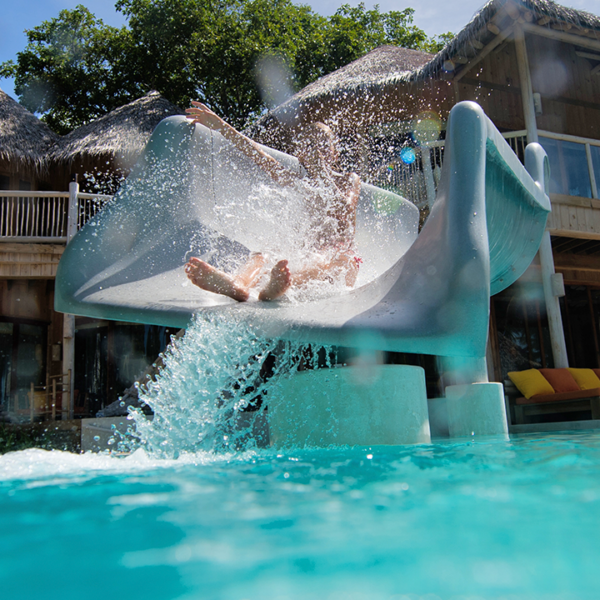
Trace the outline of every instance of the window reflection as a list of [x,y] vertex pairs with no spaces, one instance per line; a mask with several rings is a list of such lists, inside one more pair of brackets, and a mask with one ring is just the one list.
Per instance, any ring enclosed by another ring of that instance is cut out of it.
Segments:
[[597,189],[600,184],[600,146],[594,146],[590,145],[591,156],[592,158],[593,171]]
[[538,140],[546,152],[549,159],[551,172],[550,193],[591,198],[592,193],[585,145],[578,143],[541,137]]

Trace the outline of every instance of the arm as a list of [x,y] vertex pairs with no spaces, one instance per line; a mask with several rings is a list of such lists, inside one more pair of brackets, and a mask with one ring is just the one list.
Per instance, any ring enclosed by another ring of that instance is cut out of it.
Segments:
[[351,173],[349,177],[349,181],[348,198],[350,202],[355,209],[358,203],[361,187],[361,181],[359,176],[355,173]]
[[294,182],[298,177],[294,172],[284,167],[275,159],[261,149],[259,145],[238,131],[227,123],[207,107],[200,102],[192,101],[193,107],[186,110],[187,116],[194,123],[200,123],[213,130],[218,132],[247,156],[253,160],[256,164],[266,172],[278,183],[288,185]]

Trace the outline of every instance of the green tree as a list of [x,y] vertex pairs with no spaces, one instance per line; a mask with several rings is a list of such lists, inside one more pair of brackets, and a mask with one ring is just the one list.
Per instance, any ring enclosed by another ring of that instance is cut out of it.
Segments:
[[106,26],[82,5],[73,10],[62,10],[58,16],[27,32],[28,46],[18,54],[17,62],[8,61],[0,65],[0,76],[15,78],[15,90],[22,105],[34,112],[42,113],[49,126],[59,133],[66,133],[74,127],[94,119],[129,101],[138,94],[139,90],[125,84],[120,77],[119,65],[124,41],[128,34],[126,30]]
[[[0,65],[0,76],[15,78],[15,90],[25,108],[38,113],[57,132],[62,133],[90,121],[154,88],[183,108],[194,98],[203,101],[237,127],[242,127],[263,113],[270,98],[281,99],[285,86],[295,90],[363,55],[382,43],[436,52],[442,44],[413,25],[413,9],[381,13],[378,7],[368,10],[361,4],[355,8],[345,4],[329,19],[318,15],[308,6],[295,4],[290,0],[118,0],[116,7],[127,17],[128,25],[119,29],[108,26],[82,6],[60,12],[57,18],[46,21],[28,32],[28,45],[15,62],[7,61]],[[271,56],[289,67],[289,76],[270,81],[266,96],[256,86],[257,66],[265,56]]]

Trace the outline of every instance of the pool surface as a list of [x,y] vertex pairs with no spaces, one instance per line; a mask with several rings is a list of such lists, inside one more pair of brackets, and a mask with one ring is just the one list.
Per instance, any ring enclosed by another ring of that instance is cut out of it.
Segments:
[[257,450],[238,453],[197,452],[170,459],[154,459],[140,450],[124,457],[29,450],[0,456],[0,588],[2,599],[109,599],[113,598],[243,600],[588,600],[600,598],[600,432],[514,437],[509,442],[497,440],[410,446],[292,451]]

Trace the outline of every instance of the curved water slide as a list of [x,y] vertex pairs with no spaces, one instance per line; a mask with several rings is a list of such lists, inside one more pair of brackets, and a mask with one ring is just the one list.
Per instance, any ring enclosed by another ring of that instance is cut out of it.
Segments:
[[[490,296],[506,288],[525,271],[539,247],[551,205],[544,188],[549,166],[543,149],[535,143],[526,147],[526,169],[477,104],[463,101],[452,109],[448,124],[441,180],[430,216],[417,237],[418,210],[410,202],[391,193],[363,183],[357,217],[357,246],[363,263],[356,289],[303,302],[237,303],[188,284],[182,266],[189,256],[198,256],[230,273],[252,252],[268,246],[283,251],[290,235],[276,226],[281,203],[269,177],[219,135],[182,117],[172,117],[159,124],[136,168],[113,201],[71,240],[58,267],[55,307],[58,311],[97,318],[185,327],[193,314],[202,311],[229,311],[250,320],[267,336],[291,337],[312,342],[451,357],[457,363],[482,365],[486,350]],[[300,172],[301,168],[294,157],[264,148],[284,164]],[[480,375],[470,379],[484,383],[488,380]],[[288,210],[300,204],[291,197]]]

